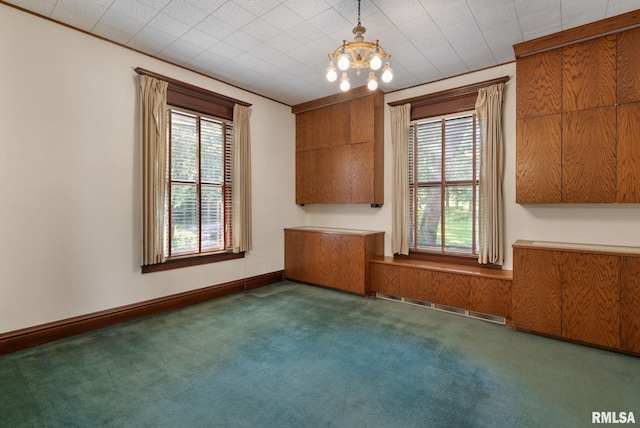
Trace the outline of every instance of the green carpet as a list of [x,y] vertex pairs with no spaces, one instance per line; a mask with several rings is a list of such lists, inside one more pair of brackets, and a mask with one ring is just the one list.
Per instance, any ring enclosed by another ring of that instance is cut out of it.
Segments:
[[633,357],[531,335],[502,326],[400,303],[359,297],[292,282],[285,282],[0,357],[0,427],[469,427],[591,427],[592,411],[633,412],[640,420],[640,359]]

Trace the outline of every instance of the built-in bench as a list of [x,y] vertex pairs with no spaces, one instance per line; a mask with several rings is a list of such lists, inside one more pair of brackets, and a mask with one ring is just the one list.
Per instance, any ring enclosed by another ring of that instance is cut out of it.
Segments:
[[511,324],[511,293],[512,271],[453,263],[388,257],[380,257],[370,260],[370,291],[379,297],[388,298],[440,309],[444,309],[459,313],[497,321],[503,318],[505,322]]

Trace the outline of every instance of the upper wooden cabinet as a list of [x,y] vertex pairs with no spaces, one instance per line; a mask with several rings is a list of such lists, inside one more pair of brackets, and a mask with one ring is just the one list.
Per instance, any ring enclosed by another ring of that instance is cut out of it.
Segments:
[[303,111],[296,114],[296,204],[365,204],[380,205],[384,204],[383,183],[383,134],[384,96],[381,92]]
[[[578,32],[558,33],[558,47],[549,49],[550,38],[542,38],[537,46],[531,42],[524,42],[543,51],[536,53],[524,52],[520,45],[516,45],[517,61],[516,112],[517,116],[516,149],[516,202],[521,204],[538,203],[640,203],[640,129],[637,118],[640,111],[640,75],[637,71],[640,67],[640,29],[621,31],[621,32],[593,38],[575,43],[566,43],[572,37],[577,37]],[[580,29],[583,38],[589,33],[584,29]]]

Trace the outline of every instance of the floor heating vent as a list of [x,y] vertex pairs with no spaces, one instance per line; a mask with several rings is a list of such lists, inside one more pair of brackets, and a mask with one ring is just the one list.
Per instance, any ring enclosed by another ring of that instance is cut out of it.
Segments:
[[482,313],[434,303],[421,301],[419,300],[408,298],[377,292],[375,297],[381,299],[404,303],[450,313],[499,324],[505,325],[506,321],[504,317],[501,317]]

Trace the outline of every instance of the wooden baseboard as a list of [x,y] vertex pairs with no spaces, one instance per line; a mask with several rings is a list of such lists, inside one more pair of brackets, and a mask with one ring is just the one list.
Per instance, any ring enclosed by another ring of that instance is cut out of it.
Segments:
[[0,334],[0,355],[4,355],[9,353],[61,339],[164,312],[204,302],[224,296],[254,289],[279,282],[284,280],[284,271],[274,272],[234,281],[128,305],[58,321]]

